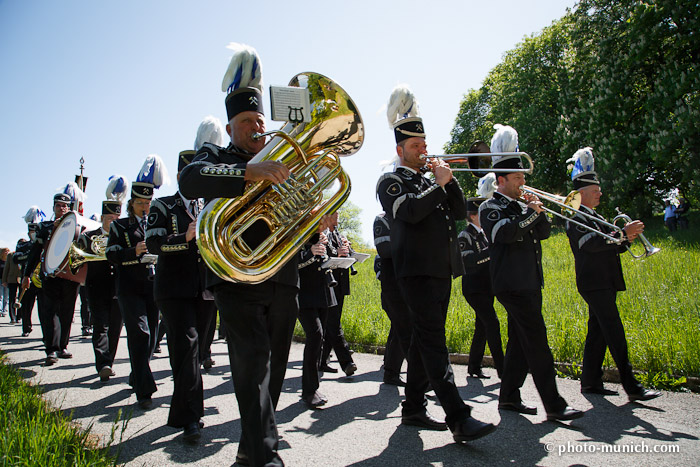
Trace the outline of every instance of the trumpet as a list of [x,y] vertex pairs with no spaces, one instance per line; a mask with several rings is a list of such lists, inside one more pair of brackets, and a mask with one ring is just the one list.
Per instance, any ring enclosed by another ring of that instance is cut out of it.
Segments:
[[[507,152],[505,153],[475,153],[461,154],[439,155],[423,155],[419,158],[426,160],[435,158],[443,161],[451,165],[450,169],[454,172],[469,172],[478,177],[483,177],[487,172],[502,173],[511,173],[518,172],[532,174],[534,167],[532,159],[526,152]],[[529,167],[521,169],[505,168],[491,168],[493,156],[503,157],[510,156],[519,156],[525,159],[528,163]],[[466,168],[461,166],[466,164]]]
[[[555,195],[529,186],[523,185],[520,190],[524,193],[528,193],[537,196],[540,200],[544,200],[557,205],[570,214],[578,214],[586,218],[594,220],[596,223],[604,225],[617,232],[621,233],[621,237],[616,237],[608,234],[600,230],[573,219],[569,216],[543,206],[543,210],[605,238],[611,242],[619,245],[623,243],[625,239],[625,233],[623,227],[616,225],[620,220],[624,220],[626,224],[633,221],[628,215],[622,213],[616,208],[618,214],[611,223],[580,210],[581,200],[581,194],[575,190],[571,191],[567,196]],[[647,257],[657,253],[662,249],[653,246],[646,238],[643,234],[637,235],[644,246],[645,252],[635,256],[628,244],[626,247],[628,252],[636,259]]]

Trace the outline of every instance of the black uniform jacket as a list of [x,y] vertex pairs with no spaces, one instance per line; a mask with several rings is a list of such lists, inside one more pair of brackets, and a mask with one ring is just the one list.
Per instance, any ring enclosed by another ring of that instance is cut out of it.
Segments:
[[30,276],[32,273],[24,274],[25,267],[29,253],[32,247],[33,243],[32,241],[24,241],[20,240],[17,244],[15,249],[15,253],[13,253],[13,258],[14,262],[20,266],[21,273],[19,274],[22,276]]
[[479,212],[480,223],[490,244],[490,267],[492,286],[495,293],[510,291],[538,290],[544,286],[544,280],[541,260],[542,254],[540,241],[549,237],[551,230],[551,225],[544,212],[538,213],[520,201],[512,200],[496,191],[493,197],[480,205]]
[[488,241],[482,231],[470,222],[465,229],[459,234],[458,239],[465,271],[462,281],[462,290],[463,294],[482,293],[492,295],[491,281],[489,267],[490,257]]
[[205,277],[206,267],[201,258],[195,238],[186,242],[186,234],[189,224],[195,220],[184,203],[180,194],[175,195],[159,198],[152,201],[149,213],[146,237],[146,244],[150,253],[158,255],[154,288],[154,295],[156,300],[169,298],[194,298],[202,294]]
[[[626,241],[619,245],[612,241],[571,222],[567,222],[567,233],[575,261],[576,279],[578,290],[583,291],[606,289],[621,291],[626,290],[621,264],[620,253],[625,251],[630,242]],[[572,219],[617,238],[621,237],[621,233],[576,212]],[[604,218],[594,211],[585,206],[581,206],[579,209],[604,221]]]
[[[240,150],[231,144],[224,149],[206,142],[198,152],[193,161],[181,171],[179,181],[180,192],[189,199],[205,198],[205,203],[209,203],[213,198],[234,198],[240,196],[244,193],[246,163],[254,156]],[[298,255],[293,255],[291,260],[277,273],[270,280],[276,282],[299,287],[299,279],[297,267]],[[207,268],[206,281],[206,287],[210,288],[218,284],[227,282]]]
[[455,221],[466,218],[466,199],[457,181],[453,179],[443,188],[414,171],[405,167],[399,167],[395,172],[382,175],[377,183],[377,194],[391,226],[391,256],[397,277],[426,276],[441,278],[460,277],[464,271],[459,250]]
[[299,260],[298,264],[300,284],[299,297],[299,308],[329,308],[337,305],[334,288],[330,288],[328,285],[325,271],[320,266],[329,256],[324,257],[313,255],[310,249],[313,243],[307,242],[298,254]]
[[[32,273],[41,260],[44,249],[47,245],[54,228],[54,221],[42,221],[37,228],[36,237],[35,241],[31,245],[23,270],[23,276],[31,276]],[[43,279],[45,275],[42,269],[40,276]]]
[[[116,295],[116,285],[115,266],[108,261],[91,261],[86,263],[87,271],[85,283],[86,288],[90,297],[100,297],[104,299],[114,298]],[[92,254],[97,254],[93,248],[93,243],[96,238],[105,234],[101,227],[95,230],[84,232],[78,237],[78,244],[83,251]]]
[[130,216],[126,218],[117,219],[111,223],[106,252],[106,256],[109,261],[116,265],[116,291],[118,295],[126,295],[147,293],[151,287],[149,281],[148,264],[141,262],[143,255],[136,255],[136,244],[145,240],[145,233],[143,224],[136,217]]
[[390,226],[389,221],[391,219],[384,215],[379,215],[375,217],[373,225],[374,244],[378,254],[375,256],[374,267],[375,272],[378,279],[381,279],[381,275],[382,267],[393,267],[391,260]]

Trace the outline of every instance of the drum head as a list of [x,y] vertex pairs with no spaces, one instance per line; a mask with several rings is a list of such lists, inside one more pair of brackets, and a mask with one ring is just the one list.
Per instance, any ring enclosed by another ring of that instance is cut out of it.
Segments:
[[75,212],[69,212],[60,219],[59,223],[54,229],[45,251],[44,260],[44,271],[48,274],[54,274],[65,266],[69,259],[69,253],[71,246],[79,233],[79,226]]

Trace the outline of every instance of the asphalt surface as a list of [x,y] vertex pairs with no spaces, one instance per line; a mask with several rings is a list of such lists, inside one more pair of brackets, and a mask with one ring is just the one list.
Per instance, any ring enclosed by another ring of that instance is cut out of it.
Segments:
[[[429,466],[504,465],[585,466],[700,465],[700,396],[696,394],[666,392],[658,399],[643,403],[629,403],[619,384],[605,385],[622,393],[616,396],[581,395],[578,381],[558,379],[559,391],[572,407],[587,411],[583,418],[567,423],[547,422],[542,404],[529,376],[523,388],[523,400],[539,407],[537,416],[497,411],[499,381],[493,369],[485,368],[490,380],[466,379],[466,366],[453,365],[460,393],[478,419],[498,424],[497,431],[486,437],[460,446],[453,442],[449,431],[431,431],[400,425],[400,404],[404,390],[382,383],[382,356],[354,353],[358,371],[352,378],[340,373],[323,375],[320,388],[330,401],[322,410],[308,410],[300,400],[303,344],[294,343],[291,350],[287,375],[276,415],[281,438],[279,453],[288,466]],[[76,317],[69,348],[75,357],[45,368],[41,333],[35,311],[33,334],[21,338],[21,326],[8,324],[8,317],[0,318],[0,347],[29,380],[44,387],[46,398],[107,442],[111,432],[115,432],[114,448],[119,452],[118,463],[133,466],[158,466],[184,464],[216,467],[234,465],[240,433],[239,415],[230,377],[227,349],[224,340],[215,340],[212,348],[216,366],[203,375],[205,391],[205,424],[199,444],[193,447],[182,442],[182,432],[166,426],[172,383],[166,344],[151,362],[158,386],[153,409],[147,412],[135,407],[135,397],[127,383],[130,368],[124,330],[114,368],[118,375],[102,384],[96,372],[90,338],[80,336],[79,312]],[[440,419],[445,415],[434,397],[429,400],[429,411]]]

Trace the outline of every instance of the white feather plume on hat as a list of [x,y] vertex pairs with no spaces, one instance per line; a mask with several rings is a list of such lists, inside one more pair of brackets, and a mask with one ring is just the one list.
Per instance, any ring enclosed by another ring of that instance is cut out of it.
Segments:
[[75,182],[69,182],[66,186],[61,189],[60,192],[66,194],[70,197],[72,202],[84,203],[87,198],[87,196],[79,187]]
[[136,179],[137,182],[143,182],[152,184],[156,188],[158,188],[164,184],[169,184],[170,180],[168,174],[167,169],[162,159],[156,154],[148,155]]
[[27,224],[37,224],[42,221],[45,217],[45,213],[37,206],[31,206],[23,218]]
[[126,198],[129,192],[129,184],[127,180],[124,176],[118,175],[113,175],[108,179],[108,184],[106,190],[106,199],[112,201],[116,201],[123,202]]
[[492,197],[497,188],[496,177],[495,172],[490,172],[485,175],[479,179],[478,184],[477,190],[477,194],[479,197],[488,199]]
[[[493,153],[503,153],[518,152],[518,134],[515,129],[507,125],[495,124],[493,128],[497,130],[491,140],[490,151]],[[497,161],[501,157],[495,156],[493,158],[493,162]]]
[[394,128],[394,124],[400,120],[407,118],[420,116],[419,106],[414,94],[405,84],[400,84],[394,88],[390,97],[387,109],[387,117],[390,127]]
[[572,171],[572,178],[577,175],[581,173],[594,171],[594,158],[591,147],[586,147],[581,149],[580,149],[570,158],[566,162],[569,164],[573,164]]
[[222,82],[222,92],[230,92],[241,87],[254,87],[262,92],[262,77],[261,62],[256,50],[253,47],[243,44],[231,42],[226,47],[234,52]]
[[202,147],[204,143],[210,143],[219,146],[224,146],[224,140],[225,130],[220,120],[213,116],[210,115],[205,117],[198,127],[196,138],[194,144],[194,150],[197,151]]

